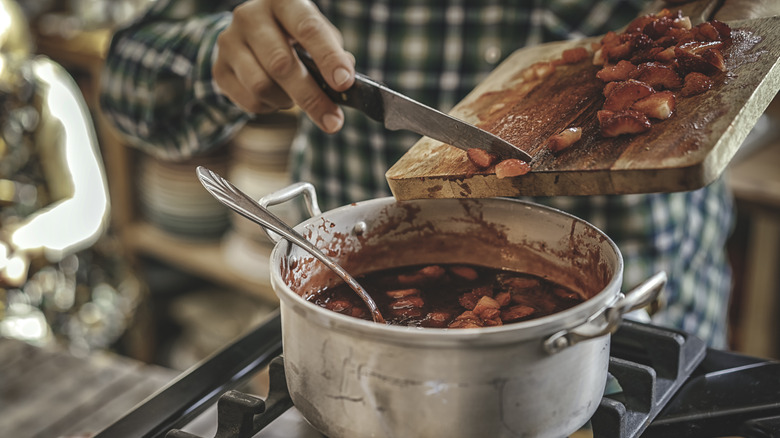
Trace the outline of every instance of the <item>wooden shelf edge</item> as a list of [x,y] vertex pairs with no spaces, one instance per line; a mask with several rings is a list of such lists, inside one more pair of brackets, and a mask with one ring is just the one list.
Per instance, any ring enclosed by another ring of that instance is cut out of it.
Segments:
[[123,240],[130,250],[138,254],[150,256],[195,275],[249,294],[271,304],[277,304],[278,300],[270,284],[270,279],[247,278],[227,263],[223,253],[221,241],[209,241],[199,242],[176,236],[166,232],[149,223],[140,221],[129,224],[124,231]]

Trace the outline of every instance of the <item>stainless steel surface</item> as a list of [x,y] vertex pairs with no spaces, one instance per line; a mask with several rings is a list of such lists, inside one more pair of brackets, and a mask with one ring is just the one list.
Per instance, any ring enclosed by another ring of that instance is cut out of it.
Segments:
[[[283,241],[277,244],[271,256],[271,282],[280,300],[287,381],[295,406],[309,422],[330,438],[357,436],[403,437],[409,436],[492,437],[559,437],[569,435],[587,421],[596,409],[605,387],[611,335],[607,334],[575,344],[549,355],[542,343],[553,334],[585,325],[619,302],[623,263],[618,249],[609,238],[589,224],[560,211],[516,200],[425,200],[401,202],[387,197],[345,206],[312,218],[295,227],[308,239],[332,250],[331,255],[354,274],[396,266],[424,263],[469,263],[513,269],[552,279],[587,294],[590,298],[576,307],[545,317],[509,325],[477,329],[425,329],[376,324],[332,312],[308,302],[296,293],[333,280],[332,274],[312,261],[309,255]],[[354,233],[355,223],[366,223],[359,236]]]
[[[316,196],[316,191],[313,185],[307,182],[298,182],[286,187],[264,196],[257,202],[265,208],[289,201],[299,196],[304,197],[304,203],[310,216],[316,216],[322,214]],[[277,234],[275,234],[264,228],[263,229],[269,239],[274,242],[278,242],[282,237]]]
[[298,45],[295,49],[300,59],[323,90],[334,102],[358,109],[373,119],[383,123],[388,130],[408,130],[465,150],[476,148],[485,150],[503,159],[516,158],[530,163],[532,158],[527,152],[491,133],[414,100],[360,73],[356,73],[355,82],[351,88],[343,92],[334,91],[324,79],[309,54]]
[[479,148],[504,159],[514,158],[531,163],[532,158],[528,153],[492,134],[475,126],[413,100],[367,78],[360,78],[364,83],[377,87],[382,98],[382,104],[384,108],[384,126],[391,130],[409,130],[414,132],[457,147],[466,151],[471,148]]
[[641,309],[650,304],[658,295],[666,284],[667,276],[665,272],[659,272],[623,296],[614,304],[609,306],[601,313],[586,323],[571,330],[564,330],[549,337],[543,344],[545,351],[551,354],[556,353],[577,343],[615,332],[618,328],[624,315],[634,310]]
[[282,236],[289,241],[295,244],[316,258],[328,268],[334,272],[358,294],[368,307],[374,321],[378,323],[384,323],[384,319],[379,311],[375,302],[360,284],[342,267],[326,256],[315,246],[260,204],[218,174],[202,166],[198,166],[197,171],[198,178],[206,189],[220,202],[250,220]]

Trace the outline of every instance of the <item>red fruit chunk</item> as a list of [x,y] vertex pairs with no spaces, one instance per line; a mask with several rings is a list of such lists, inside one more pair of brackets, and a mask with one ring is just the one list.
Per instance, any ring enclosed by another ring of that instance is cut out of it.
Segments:
[[522,305],[515,305],[501,312],[501,319],[505,322],[509,322],[516,321],[531,315],[536,311],[534,308],[528,306]]
[[501,179],[509,177],[519,176],[528,173],[531,169],[529,164],[519,159],[507,159],[496,164],[495,169],[497,178]]
[[482,319],[492,319],[498,317],[500,313],[500,304],[496,300],[492,298],[487,296],[483,296],[478,302],[473,310],[474,313]]
[[671,89],[678,89],[684,84],[679,75],[671,68],[660,63],[648,62],[638,66],[637,70],[633,78],[649,85],[656,90]]
[[711,75],[725,70],[725,66],[722,55],[718,49],[723,44],[720,42],[702,42],[694,41],[675,47],[675,54],[680,71],[685,73],[698,72]]
[[498,302],[501,307],[503,307],[507,305],[511,302],[511,296],[509,292],[500,292],[495,296],[495,300]]
[[647,131],[651,126],[650,122],[646,116],[640,112],[632,110],[627,110],[616,112],[605,110],[601,110],[597,114],[600,124],[601,132],[604,137],[615,137],[625,134],[635,134]]
[[448,328],[476,328],[483,327],[484,325],[483,321],[475,314],[471,311],[465,311],[460,315],[456,317],[454,321],[449,324]]
[[638,111],[646,115],[647,117],[662,120],[669,118],[673,114],[676,104],[674,94],[669,91],[662,91],[649,96],[636,102],[632,105],[631,109]]
[[403,289],[387,291],[386,294],[389,297],[395,299],[403,298],[420,294],[420,290],[415,288],[411,288],[407,289]]
[[685,76],[683,89],[680,92],[681,95],[687,97],[694,96],[708,91],[713,86],[713,80],[701,73],[693,72]]
[[659,52],[655,56],[655,60],[665,63],[670,63],[676,60],[675,49],[674,45],[667,48]]
[[467,280],[475,280],[479,277],[477,271],[470,267],[466,266],[453,266],[449,268],[451,272],[459,277],[463,278]]
[[450,313],[440,311],[438,312],[431,312],[427,314],[426,319],[428,322],[429,326],[437,328],[441,328],[445,327],[447,322],[451,317]]
[[637,68],[635,65],[630,62],[625,60],[621,60],[616,65],[606,66],[597,72],[596,77],[605,82],[620,81],[624,81],[628,79],[636,72]]
[[565,64],[575,64],[580,62],[588,58],[588,51],[583,47],[578,47],[570,49],[564,50],[562,53],[562,59]]
[[548,139],[547,147],[554,152],[558,152],[567,148],[579,140],[582,135],[582,130],[579,126],[566,129],[560,133],[552,136]]
[[730,26],[718,20],[714,19],[709,22],[717,31],[719,33],[720,39],[724,44],[723,48],[731,44],[732,41],[731,30]]
[[603,93],[604,97],[608,97],[621,82],[608,82],[605,86],[603,90]]
[[606,98],[603,109],[611,111],[619,111],[629,109],[634,102],[650,95],[655,91],[648,84],[631,79],[628,80],[618,83]]
[[481,297],[479,297],[472,292],[466,292],[459,297],[459,304],[463,307],[468,310],[473,310]]
[[482,149],[475,148],[471,148],[467,150],[467,156],[470,161],[478,167],[483,169],[489,167],[497,160],[496,156]]
[[424,300],[419,296],[411,296],[399,299],[394,301],[390,304],[390,308],[396,310],[400,309],[415,308],[420,308],[424,306]]

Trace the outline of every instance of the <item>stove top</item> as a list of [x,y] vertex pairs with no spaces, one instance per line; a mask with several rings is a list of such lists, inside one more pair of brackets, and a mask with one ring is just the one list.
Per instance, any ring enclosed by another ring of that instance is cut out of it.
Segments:
[[[701,340],[687,333],[625,320],[612,338],[609,372],[616,380],[620,389],[603,397],[599,407],[590,421],[594,438],[661,437],[677,436],[706,437],[737,435],[749,438],[780,436],[780,363],[707,348]],[[183,375],[99,434],[96,438],[147,437],[186,438],[248,438],[295,437],[314,438],[323,436],[307,423],[293,405],[286,388],[281,342],[281,322],[277,312],[257,328]],[[269,375],[269,392],[265,399],[235,390],[253,375],[267,367]]]

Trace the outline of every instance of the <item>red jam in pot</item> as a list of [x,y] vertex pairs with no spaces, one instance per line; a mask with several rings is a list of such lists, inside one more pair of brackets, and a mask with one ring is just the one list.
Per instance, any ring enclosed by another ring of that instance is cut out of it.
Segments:
[[[357,277],[358,281],[375,300],[380,311],[389,324],[420,327],[443,328],[473,328],[494,326],[523,321],[548,315],[570,308],[584,301],[584,296],[551,281],[529,274],[472,265],[427,265],[423,266],[412,266],[376,271]],[[319,291],[311,296],[310,301],[329,310],[371,321],[370,313],[358,295],[344,283]]]

